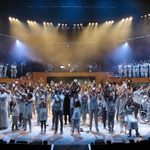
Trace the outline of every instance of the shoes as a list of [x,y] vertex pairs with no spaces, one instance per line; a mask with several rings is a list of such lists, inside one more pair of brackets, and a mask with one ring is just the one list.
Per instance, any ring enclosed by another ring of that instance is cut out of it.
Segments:
[[74,133],[72,131],[71,136],[74,136]]
[[138,133],[136,133],[136,137],[140,137],[140,134]]

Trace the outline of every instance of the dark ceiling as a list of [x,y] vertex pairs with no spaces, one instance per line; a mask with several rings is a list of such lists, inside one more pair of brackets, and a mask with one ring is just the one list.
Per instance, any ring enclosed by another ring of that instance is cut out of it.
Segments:
[[43,22],[44,21],[52,21],[53,23],[64,22],[69,24],[70,23],[78,23],[82,22],[82,23],[91,21],[98,22],[113,19],[119,19],[123,17],[130,16],[138,16],[150,13],[150,1],[148,0],[10,0],[1,0],[0,7],[0,17],[3,18],[7,18],[8,16],[12,16],[21,19],[25,20],[29,19]]

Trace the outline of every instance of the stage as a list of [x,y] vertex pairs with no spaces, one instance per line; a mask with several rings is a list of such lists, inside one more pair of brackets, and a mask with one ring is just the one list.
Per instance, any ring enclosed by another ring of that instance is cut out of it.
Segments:
[[[32,123],[32,130],[30,133],[27,127],[27,131],[23,131],[23,129],[21,129],[17,131],[12,132],[11,129],[11,124],[10,122],[9,128],[4,130],[0,130],[0,140],[6,143],[17,143],[28,144],[32,143],[37,144],[45,144],[43,143],[50,145],[54,144],[55,145],[78,145],[95,144],[95,141],[100,141],[102,145],[103,144],[114,143],[128,143],[131,141],[129,140],[134,140],[135,143],[143,140],[147,140],[150,138],[150,134],[149,125],[147,124],[140,124],[139,122],[139,132],[142,136],[137,138],[135,136],[135,132],[133,131],[132,137],[129,138],[127,134],[121,133],[120,132],[120,128],[119,123],[115,121],[114,132],[115,133],[110,134],[107,129],[104,129],[100,120],[99,121],[99,133],[96,133],[94,122],[93,125],[92,132],[89,132],[89,128],[88,125],[84,126],[83,126],[81,121],[81,126],[80,126],[83,131],[81,131],[81,135],[77,135],[71,136],[71,128],[69,124],[68,125],[64,125],[64,133],[60,134],[58,129],[58,132],[55,136],[53,130],[51,130],[51,117],[49,117],[47,123],[47,129],[46,134],[42,133],[40,133],[40,126],[37,126],[37,123],[35,118],[33,118]],[[89,118],[86,123],[88,124],[88,123]]]

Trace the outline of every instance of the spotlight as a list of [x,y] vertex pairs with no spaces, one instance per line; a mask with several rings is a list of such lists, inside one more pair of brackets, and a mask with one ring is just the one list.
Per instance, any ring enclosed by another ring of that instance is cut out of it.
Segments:
[[98,26],[98,23],[96,21],[95,26]]
[[48,25],[49,25],[48,21],[47,24]]
[[145,19],[147,16],[148,15],[144,15]]
[[132,20],[133,18],[134,17],[129,17],[129,20]]
[[67,27],[67,24],[65,24],[65,27]]
[[44,27],[46,24],[46,22],[43,22]]
[[80,22],[80,26],[83,26],[82,22],[81,24]]
[[143,18],[143,16],[140,17]]
[[64,24],[61,25],[64,26]]
[[15,18],[12,18],[13,21],[15,21]]
[[130,18],[126,18],[126,21],[130,20],[128,19]]
[[89,26],[91,26],[91,23],[89,23]]
[[58,23],[58,27],[59,26],[62,24]]
[[79,24],[76,25],[79,27]]
[[108,21],[104,22],[107,24],[108,24]]
[[14,20],[17,22],[20,20],[16,19]]
[[53,24],[51,21],[50,25],[52,26]]
[[36,24],[36,21],[32,22],[35,24]]
[[122,20],[123,21],[125,21],[124,17]]
[[150,14],[147,15],[150,17]]
[[30,22],[28,19],[27,21],[28,25]]
[[92,23],[92,26],[94,26],[94,23]]
[[13,18],[9,17],[9,21],[13,20],[11,19]]
[[112,19],[111,23],[113,24],[114,22]]

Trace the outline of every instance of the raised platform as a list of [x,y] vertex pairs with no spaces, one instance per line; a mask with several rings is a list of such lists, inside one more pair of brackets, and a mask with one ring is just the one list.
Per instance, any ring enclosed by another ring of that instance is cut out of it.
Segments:
[[36,117],[37,116],[33,116],[32,123],[32,132],[29,132],[28,128],[27,127],[27,131],[23,131],[23,129],[21,129],[17,131],[12,132],[11,129],[11,123],[10,121],[9,128],[4,130],[0,130],[0,141],[2,141],[6,143],[19,144],[23,144],[44,145],[53,145],[51,144],[58,145],[83,145],[92,144],[90,143],[96,144],[100,143],[102,144],[125,143],[129,143],[131,139],[134,143],[136,143],[145,140],[149,140],[150,136],[149,125],[147,124],[140,124],[139,122],[139,131],[142,137],[137,138],[134,131],[132,132],[132,136],[130,139],[127,134],[123,133],[120,133],[120,124],[115,119],[114,132],[115,133],[109,133],[108,128],[104,130],[101,120],[99,120],[98,125],[99,129],[99,133],[97,133],[94,124],[93,125],[92,132],[89,132],[89,116],[87,116],[87,121],[85,126],[84,126],[81,121],[81,126],[82,130],[81,135],[77,135],[71,136],[71,127],[69,124],[65,125],[63,131],[65,132],[61,135],[59,132],[59,128],[58,130],[58,134],[54,135],[54,130],[51,130],[51,125],[52,119],[51,115],[49,115],[47,123],[47,130],[46,134],[41,134],[40,131],[40,126],[37,126]]
[[[123,80],[131,80],[133,84],[134,83],[150,83],[150,77],[146,78],[122,78],[114,77],[110,76],[109,72],[90,72],[92,73],[88,72],[34,72],[32,73],[33,79],[35,82],[40,80],[42,79],[45,84],[48,82],[48,79],[59,78],[57,79],[66,78],[79,78],[87,80],[85,79],[89,78],[90,80],[90,78],[96,81],[96,83],[100,83],[108,81],[110,81],[114,82],[119,83]],[[8,83],[14,81],[12,80],[16,80],[13,78],[0,78],[0,83]]]

